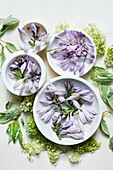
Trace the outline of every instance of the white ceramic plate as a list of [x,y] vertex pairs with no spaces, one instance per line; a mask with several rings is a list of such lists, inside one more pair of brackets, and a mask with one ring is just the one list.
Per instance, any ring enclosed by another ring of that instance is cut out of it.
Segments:
[[[85,80],[81,78],[79,78],[75,76],[60,76],[52,79],[44,85],[42,89],[40,90],[36,96],[34,103],[33,109],[34,119],[38,128],[43,135],[50,140],[56,143],[64,145],[72,145],[80,143],[86,140],[94,134],[98,127],[100,123],[102,114],[101,107],[101,100],[99,96],[98,91],[96,91],[92,85]],[[79,86],[85,89],[89,89],[94,96],[94,100],[92,104],[91,105],[87,105],[87,108],[90,108],[96,111],[97,113],[97,115],[96,115],[91,123],[86,123],[88,124],[84,125],[85,127],[85,135],[84,139],[77,140],[72,138],[67,137],[63,138],[60,141],[54,131],[52,130],[51,125],[51,119],[48,123],[44,123],[39,116],[39,115],[37,112],[37,110],[43,106],[40,102],[40,100],[43,100],[45,95],[44,92],[44,91],[46,87],[49,83],[49,82],[53,83],[53,85],[59,89],[64,89],[64,83],[67,79],[68,80],[75,83],[74,84],[75,86]]]
[[11,56],[6,59],[2,67],[2,72],[1,70],[2,78],[2,79],[7,89],[12,93],[16,95],[19,95],[19,89],[15,89],[13,88],[15,81],[15,79],[10,78],[9,73],[11,73],[9,66],[9,64],[11,64],[18,56],[23,55],[21,56],[28,55],[30,56],[28,60],[36,62],[39,66],[39,68],[41,72],[41,77],[39,83],[39,87],[38,89],[34,88],[33,91],[33,92],[28,93],[24,92],[20,95],[22,96],[26,96],[31,95],[35,93],[41,88],[45,81],[46,77],[46,69],[45,65],[43,61],[37,54],[30,52],[25,53],[24,51],[18,51],[14,53]]
[[[27,29],[27,27],[31,27],[31,25],[32,23],[39,27],[40,27],[40,29],[39,33],[45,32],[48,33],[46,27],[44,26],[45,25],[39,22],[31,22],[27,23],[23,26],[22,26],[21,30],[22,28],[25,32],[26,30],[26,33],[30,34],[29,33]],[[23,50],[28,43],[28,38],[24,35],[20,34],[18,30],[18,40],[20,45]],[[43,44],[45,45],[41,46],[40,51],[44,50],[47,46],[49,44]],[[32,51],[32,49],[29,50]]]
[[[49,51],[51,52],[47,52],[47,56],[48,62],[51,67],[57,74],[62,75],[74,75],[73,71],[71,71],[68,69],[64,71],[63,70],[60,63],[61,61],[62,60],[57,60],[56,58],[51,55],[51,53],[54,51]],[[85,34],[85,40],[87,44],[91,44],[95,47],[93,48],[90,47],[90,51],[94,52],[94,55],[95,57],[92,63],[90,63],[87,61],[85,61],[85,63],[84,74],[85,74],[89,71],[90,71],[94,64],[96,59],[96,48],[94,43],[93,42],[92,38],[88,35],[82,31],[81,32]],[[58,48],[59,40],[54,37],[59,36],[64,36],[64,31],[56,35],[52,38],[48,48],[48,50],[54,49]],[[78,73],[77,71],[76,76],[79,76],[79,72]],[[76,30],[74,31],[80,32],[80,30]]]

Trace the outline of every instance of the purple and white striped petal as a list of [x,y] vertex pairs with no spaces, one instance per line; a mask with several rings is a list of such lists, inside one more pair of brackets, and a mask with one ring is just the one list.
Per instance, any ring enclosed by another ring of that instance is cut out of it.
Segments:
[[27,64],[25,61],[20,68],[21,72],[21,74],[23,74],[26,68]]
[[27,33],[22,29],[18,28],[18,31],[22,34],[27,36]]
[[32,23],[31,26],[32,31],[35,33],[35,37],[37,33],[37,29],[35,25],[35,24]]
[[49,122],[54,112],[54,106],[52,109],[44,114],[43,115],[41,118],[41,121],[42,119],[45,123]]
[[84,114],[84,113],[79,110],[79,118],[83,124],[86,124],[87,122],[87,120]]
[[21,84],[22,86],[22,84],[24,80],[25,79],[21,79],[16,82],[15,83],[13,87],[16,88],[18,88]]

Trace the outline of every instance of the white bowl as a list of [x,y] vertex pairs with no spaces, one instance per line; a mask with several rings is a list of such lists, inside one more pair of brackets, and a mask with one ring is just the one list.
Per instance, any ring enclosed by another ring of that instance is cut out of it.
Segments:
[[[86,140],[92,136],[96,131],[100,123],[102,114],[101,103],[100,95],[99,94],[97,90],[89,83],[85,80],[81,78],[74,76],[60,76],[52,79],[44,85],[40,91],[38,92],[34,101],[33,110],[34,119],[38,128],[43,135],[50,140],[56,143],[64,145],[72,145],[80,143]],[[44,121],[42,121],[37,111],[39,108],[43,107],[43,104],[40,103],[40,99],[41,100],[45,99],[45,92],[44,94],[45,89],[49,83],[50,82],[57,88],[61,90],[64,90],[64,82],[67,80],[74,82],[75,85],[78,86],[82,87],[82,88],[90,90],[91,92],[94,96],[94,100],[92,104],[91,105],[87,105],[86,107],[96,111],[97,113],[94,118],[92,122],[84,125],[85,129],[85,135],[84,139],[79,139],[79,140],[67,137],[59,139],[56,134],[53,130],[51,126],[52,122],[52,120],[51,119],[48,123],[44,123]]]
[[[73,71],[71,71],[68,69],[64,71],[63,70],[60,63],[61,61],[62,60],[57,60],[56,58],[51,55],[51,53],[54,51],[50,51],[48,52],[47,53],[47,59],[50,66],[57,74],[62,75],[74,75],[74,74]],[[90,71],[94,64],[96,59],[96,48],[94,43],[93,42],[92,38],[84,32],[80,30],[75,30],[73,31],[80,32],[81,32],[85,34],[85,39],[88,44],[91,44],[95,47],[91,49],[90,50],[94,52],[94,54],[95,58],[94,58],[93,62],[89,63],[86,61],[85,62],[84,74],[82,76],[88,72]],[[64,31],[61,32],[57,34],[51,39],[48,49],[49,50],[58,48],[59,40],[54,37],[59,36],[64,36]],[[80,76],[78,72],[77,74],[75,74],[76,76]]]
[[10,57],[6,59],[2,67],[2,69],[1,73],[3,82],[7,89],[12,93],[16,95],[19,95],[19,89],[16,89],[13,87],[15,82],[15,79],[10,78],[9,73],[11,73],[11,71],[9,67],[9,63],[10,65],[18,56],[23,55],[21,56],[28,55],[30,56],[28,60],[35,61],[39,66],[39,68],[41,72],[41,77],[39,83],[39,88],[36,89],[35,87],[33,90],[33,92],[28,93],[24,92],[19,96],[26,96],[31,95],[35,93],[41,88],[45,81],[46,77],[46,69],[45,65],[43,61],[37,54],[30,52],[25,53],[24,51],[18,51],[14,53],[10,56]]
[[[27,27],[31,27],[31,25],[32,23],[37,26],[41,28],[40,29],[39,33],[45,32],[48,33],[47,29],[44,25],[44,24],[37,22],[28,22],[30,23],[25,23],[27,24],[23,25],[21,29],[24,29],[22,30],[26,31],[26,33],[30,34],[29,33],[27,29]],[[18,40],[20,45],[23,50],[25,47],[28,43],[27,44],[28,40],[27,37],[24,35],[20,34],[19,30],[18,33]],[[41,46],[40,51],[44,50],[48,45],[49,44],[43,44],[45,45]],[[32,51],[32,48],[28,49],[31,51]]]

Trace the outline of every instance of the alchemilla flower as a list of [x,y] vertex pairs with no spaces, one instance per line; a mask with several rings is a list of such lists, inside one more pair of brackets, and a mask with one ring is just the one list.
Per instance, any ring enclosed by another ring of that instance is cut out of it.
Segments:
[[75,74],[79,74],[81,77],[84,73],[85,63],[86,62],[92,63],[95,58],[94,54],[93,49],[94,46],[92,44],[88,44],[85,39],[85,34],[81,33],[83,32],[72,31],[74,30],[68,31],[70,30],[65,29],[63,33],[61,35],[54,37],[59,40],[58,47],[58,49],[54,50],[54,52],[50,54],[53,56],[53,57],[61,61],[60,63],[61,67],[64,71],[68,69],[69,70]]
[[23,35],[27,40],[27,42],[25,46],[24,45],[24,50],[27,51],[30,49],[32,49],[33,52],[38,53],[40,51],[41,47],[45,45],[46,44],[48,44],[50,40],[50,36],[49,33],[45,32],[41,32],[40,27],[36,26],[33,22],[30,26],[31,27],[27,27],[27,31],[25,31],[22,29],[18,28],[19,33]]
[[[64,83],[64,90],[60,90],[51,83],[49,83],[45,89],[45,99],[40,101],[40,102],[42,105],[43,106],[39,109],[37,111],[42,121],[45,121],[43,122],[48,123],[52,118],[52,128],[58,137],[59,137],[60,141],[62,137],[67,137],[65,136],[71,137],[75,139],[83,139],[85,135],[85,129],[84,125],[92,122],[96,114],[97,114],[95,110],[92,110],[86,107],[86,105],[90,105],[92,104],[94,99],[93,94],[91,94],[90,90],[85,89],[81,88],[83,87],[75,86],[73,82],[67,81],[65,82]],[[85,107],[84,105],[85,103]]]
[[39,67],[39,65],[33,61],[28,60],[29,58],[28,54],[27,56],[25,55],[26,56],[21,56],[17,57],[15,61],[9,65],[11,72],[9,75],[11,79],[12,78],[15,79],[15,83],[13,87],[16,89],[19,89],[19,95],[20,95],[24,92],[28,93],[32,92],[34,88],[38,89],[39,85],[39,82],[41,77],[41,73]]

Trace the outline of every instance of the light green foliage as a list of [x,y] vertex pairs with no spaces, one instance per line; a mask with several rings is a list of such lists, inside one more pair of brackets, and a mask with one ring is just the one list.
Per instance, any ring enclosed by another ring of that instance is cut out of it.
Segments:
[[15,45],[11,43],[7,42],[5,42],[7,49],[12,53],[18,51]]
[[101,120],[101,128],[104,134],[108,136],[109,137],[110,137],[110,133],[108,127],[104,118],[104,116],[105,112],[103,112]]
[[87,28],[86,26],[84,30],[89,36],[91,36],[95,44],[97,53],[97,56],[104,55],[105,54],[106,46],[106,37],[102,31],[101,33],[101,31],[97,26],[93,24],[89,24]]
[[1,68],[6,58],[4,51],[4,47],[0,42],[0,44],[2,47],[2,49],[0,53],[0,58]]
[[39,144],[35,142],[29,142],[25,144],[23,144],[24,150],[24,152],[28,153],[29,157],[30,160],[31,158],[31,156],[36,155],[38,155],[40,152],[41,148]]
[[81,154],[74,152],[69,156],[69,160],[73,163],[77,163],[80,162],[81,158]]
[[29,137],[34,140],[37,140],[39,132],[36,126],[33,116],[32,115],[27,118],[27,122],[25,122],[25,125],[26,131]]
[[113,152],[113,135],[110,140],[109,145],[110,148]]
[[19,22],[19,20],[17,18],[10,16],[6,18],[2,18],[0,21],[0,36],[11,26],[15,24],[18,24]]
[[6,123],[17,118],[18,118],[18,117],[20,114],[20,109],[17,109],[16,107],[16,109],[9,111],[5,114],[0,116],[0,123]]
[[79,161],[80,159],[82,154],[90,152],[92,153],[96,151],[96,150],[100,148],[101,144],[102,143],[98,143],[95,139],[91,138],[86,141],[80,144],[72,146],[72,153],[69,157],[69,160],[74,163],[80,162]]
[[33,106],[34,96],[29,96],[31,97],[25,97],[23,101],[20,106],[21,111],[23,111],[24,113],[28,113],[26,112],[32,113],[33,111]]
[[62,31],[66,28],[68,29],[69,28],[69,24],[65,22],[59,22],[55,27],[56,33],[58,33]]
[[107,49],[107,53],[105,57],[105,62],[106,66],[112,67],[113,65],[113,45]]

